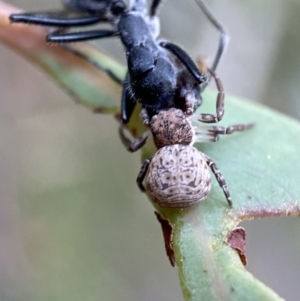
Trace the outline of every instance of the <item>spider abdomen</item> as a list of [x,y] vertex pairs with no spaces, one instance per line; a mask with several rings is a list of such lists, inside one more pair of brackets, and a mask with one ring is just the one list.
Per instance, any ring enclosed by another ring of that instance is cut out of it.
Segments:
[[206,198],[210,191],[211,185],[211,178],[205,157],[195,148],[189,145],[183,145],[177,144],[175,145],[165,146],[157,151],[150,164],[147,174],[146,180],[148,192],[153,201],[164,207],[175,208],[181,208],[193,206],[197,204]]

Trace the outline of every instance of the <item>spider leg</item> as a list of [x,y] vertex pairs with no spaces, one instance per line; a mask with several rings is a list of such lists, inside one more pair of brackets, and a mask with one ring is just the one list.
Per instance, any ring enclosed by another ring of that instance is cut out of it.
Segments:
[[[213,62],[211,67],[209,68],[213,71],[216,71],[221,59],[225,53],[229,40],[229,36],[226,29],[225,28],[221,23],[219,23],[217,19],[208,8],[202,0],[195,0],[196,3],[213,26],[218,30],[220,35],[219,40],[217,51]],[[201,90],[202,92],[206,87],[212,78],[210,77],[209,77],[207,81],[202,85]]]
[[225,127],[221,126],[212,126],[205,129],[208,131],[209,135],[210,134],[218,140],[220,134],[221,135],[226,135],[231,134],[235,132],[240,132],[248,130],[254,127],[254,123],[249,123],[251,124],[237,124]]
[[207,156],[208,155],[203,154],[205,157],[208,165],[215,176],[219,184],[222,189],[228,203],[231,208],[232,206],[232,202],[230,194],[225,180],[219,169],[212,159]]
[[140,137],[132,141],[127,137],[126,136],[123,129],[124,129],[124,125],[120,125],[119,130],[119,135],[122,143],[129,152],[135,152],[141,148],[146,142],[148,138],[148,132],[145,133]]
[[254,123],[249,123],[251,124],[237,124],[225,127],[223,126],[214,126],[202,128],[200,128],[196,126],[194,127],[195,131],[195,142],[216,142],[220,139],[219,135],[225,135],[232,134],[232,133],[245,131],[250,129],[254,127]]
[[113,37],[117,35],[117,32],[112,30],[92,30],[90,31],[83,31],[79,32],[63,33],[56,32],[49,34],[46,38],[47,42],[58,43],[63,43],[78,42],[90,40],[94,39],[98,39],[110,37]]
[[240,124],[232,125],[227,127],[219,126],[214,126],[202,128],[195,127],[195,142],[216,142],[220,139],[219,135],[226,135],[231,134],[235,132],[239,132],[248,130],[254,127],[254,123],[250,123],[252,124]]
[[216,104],[216,114],[200,114],[199,121],[206,123],[216,123],[220,121],[223,117],[224,113],[224,101],[225,95],[223,87],[221,81],[214,71],[210,69],[208,69],[209,72],[214,79],[218,90],[218,92]]
[[146,191],[144,186],[143,183],[145,177],[147,173],[149,166],[151,162],[152,158],[148,158],[150,159],[146,159],[142,165],[140,171],[136,180],[138,186],[142,192],[144,192]]
[[200,132],[196,131],[195,134],[195,143],[212,142],[217,142],[219,140],[219,136],[217,135],[212,134],[207,132],[207,131]]
[[44,13],[46,14],[32,13],[27,13],[13,14],[8,17],[12,23],[24,23],[28,24],[45,26],[65,28],[66,27],[71,27],[92,25],[97,23],[100,21],[99,16],[91,15],[73,18],[67,17],[61,17],[65,13],[55,12]]

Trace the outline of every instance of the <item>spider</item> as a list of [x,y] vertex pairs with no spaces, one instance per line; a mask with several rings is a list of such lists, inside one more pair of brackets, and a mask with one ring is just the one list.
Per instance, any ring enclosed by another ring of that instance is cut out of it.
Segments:
[[[185,115],[183,111],[179,109],[172,108],[165,111],[161,111],[152,117],[150,124],[150,128],[154,142],[158,150],[153,157],[145,160],[137,177],[137,183],[142,192],[147,191],[153,202],[158,204],[163,207],[172,208],[184,208],[193,206],[204,200],[209,194],[211,187],[211,177],[209,171],[209,167],[215,176],[221,188],[230,207],[232,206],[231,196],[224,178],[214,161],[205,154],[197,150],[193,145],[196,142],[200,142],[209,141],[214,142],[219,139],[219,135],[226,134],[248,130],[253,127],[253,124],[242,124],[232,125],[228,127],[216,126],[211,126],[202,131],[197,128],[192,126],[191,117]],[[137,141],[132,142],[125,137],[121,126],[120,134],[121,138],[126,147],[130,148],[130,144],[137,145]],[[146,187],[142,184],[146,178]]]
[[[161,0],[153,0],[148,11],[146,0],[133,0],[128,9],[123,0],[63,0],[64,5],[69,9],[81,14],[82,16],[69,17],[63,12],[32,13],[14,14],[10,16],[11,22],[32,24],[60,28],[46,36],[47,41],[55,43],[65,43],[99,39],[118,36],[125,48],[128,70],[126,77],[123,82],[111,71],[103,68],[98,65],[100,69],[105,71],[114,80],[118,83],[122,82],[123,90],[121,102],[121,113],[123,124],[128,123],[137,102],[142,104],[141,118],[146,125],[150,124],[151,118],[162,110],[166,110],[173,107],[180,109],[187,115],[191,115],[202,103],[201,93],[207,85],[212,76],[199,70],[197,66],[185,51],[177,45],[167,41],[157,39],[160,31],[157,13]],[[228,36],[225,30],[207,8],[201,0],[195,0],[198,5],[208,19],[219,32],[220,36],[218,49],[212,65],[209,69],[210,73],[215,71],[224,52],[228,41]],[[216,114],[201,114],[198,120],[209,123],[221,120],[224,112],[224,100],[220,97],[217,103]],[[87,25],[102,24],[108,24],[113,28],[109,30],[100,29],[75,32],[67,32],[72,27],[82,27]],[[82,55],[75,50],[75,54]]]
[[[210,168],[221,188],[228,204],[232,208],[232,202],[229,190],[223,176],[214,161],[207,155],[197,150],[193,145],[196,142],[214,142],[218,141],[220,135],[230,134],[247,130],[252,128],[254,124],[238,124],[227,127],[219,126],[211,126],[204,129],[192,126],[191,117],[186,115],[181,109],[171,108],[165,111],[161,111],[156,115],[151,118],[150,128],[157,151],[152,158],[146,159],[142,165],[136,181],[138,186],[142,192],[147,192],[152,201],[162,207],[173,209],[182,209],[192,207],[205,200],[211,189],[211,177],[209,171]],[[157,210],[155,214],[162,228],[166,253],[172,266],[175,266],[175,259],[173,247],[173,226],[169,220],[163,217]],[[124,125],[121,125],[119,129],[120,138],[125,147],[132,152],[137,150],[144,145],[148,137],[148,133],[133,141],[127,138],[123,131]],[[222,86],[220,81],[218,81],[218,87],[222,92]],[[146,187],[142,184],[146,181]],[[211,76],[216,76],[213,72]]]

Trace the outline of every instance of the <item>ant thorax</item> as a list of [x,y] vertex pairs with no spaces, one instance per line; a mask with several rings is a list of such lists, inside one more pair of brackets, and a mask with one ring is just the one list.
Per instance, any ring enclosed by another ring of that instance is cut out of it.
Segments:
[[164,207],[175,208],[183,208],[192,206],[197,204],[206,198],[210,191],[211,185],[211,178],[205,156],[192,146],[194,139],[194,130],[189,117],[188,117],[180,110],[172,108],[171,110],[161,112],[152,118],[150,126],[158,150],[152,159],[148,170],[146,180],[148,193],[154,202],[159,204]]

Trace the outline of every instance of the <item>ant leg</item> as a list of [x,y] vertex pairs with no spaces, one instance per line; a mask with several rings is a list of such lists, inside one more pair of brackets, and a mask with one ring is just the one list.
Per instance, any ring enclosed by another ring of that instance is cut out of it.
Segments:
[[161,0],[153,0],[150,7],[150,16],[152,17],[156,15],[158,6],[161,4]]
[[172,43],[168,42],[160,42],[160,46],[168,50],[179,59],[182,63],[187,69],[193,77],[194,79],[199,85],[204,83],[206,81],[206,77],[199,70],[196,65],[186,52],[178,46]]
[[215,176],[219,184],[222,189],[228,203],[231,208],[232,206],[232,202],[229,190],[228,189],[226,182],[223,176],[217,166],[213,161],[213,160],[208,157],[207,155],[203,154],[205,157],[208,165]]
[[[226,29],[219,23],[216,17],[212,14],[208,8],[204,3],[202,0],[195,0],[196,3],[213,26],[219,31],[220,35],[219,42],[216,54],[213,62],[211,67],[209,68],[213,71],[216,71],[221,59],[223,56],[227,47],[229,40],[229,36]],[[209,82],[211,78],[212,77],[209,77],[207,82],[206,82],[202,85],[201,90],[202,91],[205,89]]]
[[112,71],[98,63],[97,61],[90,57],[86,54],[71,46],[66,44],[62,44],[59,46],[67,50],[73,54],[88,62],[88,63],[96,68],[101,71],[106,73],[114,82],[120,85],[124,84],[123,83],[123,80]]
[[50,12],[46,13],[27,13],[13,14],[8,17],[12,23],[23,23],[35,25],[59,27],[62,28],[68,27],[83,26],[92,25],[97,23],[100,21],[99,16],[93,15],[86,16],[74,18],[64,17],[65,12]]
[[136,103],[132,97],[131,96],[129,90],[129,76],[127,72],[124,82],[123,83],[122,97],[121,100],[121,112],[122,120],[123,124],[124,124],[128,123],[133,112],[135,107]]
[[[12,23],[23,23],[36,25],[60,27],[60,29],[53,32],[52,35],[56,35],[61,37],[66,35],[63,29],[70,27],[92,25],[100,22],[99,16],[88,16],[77,18],[71,18],[61,17],[65,15],[65,12],[49,12],[44,14],[32,13],[27,13],[13,14],[8,17]],[[110,70],[102,66],[97,62],[85,54],[70,46],[62,45],[62,47],[66,49],[75,55],[87,61],[92,65],[98,69],[107,73],[107,74],[112,80],[121,85],[123,81],[116,75]]]
[[90,40],[94,39],[98,39],[110,37],[113,37],[117,35],[117,32],[112,30],[92,30],[90,31],[75,32],[67,33],[60,33],[56,32],[49,34],[46,38],[47,42],[58,43],[63,43],[78,42]]
[[119,130],[119,135],[122,143],[129,152],[135,152],[141,148],[143,146],[144,146],[148,138],[148,131],[138,138],[133,141],[126,137],[124,132],[123,130],[124,126],[122,125],[120,125]]
[[148,158],[150,159],[146,159],[142,165],[140,171],[136,180],[136,182],[138,186],[142,192],[145,192],[146,190],[143,184],[143,182],[147,172],[152,159],[153,158]]
[[215,81],[218,91],[217,99],[216,104],[216,114],[200,114],[199,121],[206,123],[216,123],[220,121],[223,117],[224,113],[224,101],[225,95],[223,87],[221,81],[214,71],[210,69],[208,69],[209,73],[211,74]]
[[[97,69],[101,71],[106,73],[114,82],[120,85],[123,85],[123,80],[112,71],[98,63],[98,62],[83,52],[71,46],[66,43],[67,44],[60,44],[60,46],[76,56],[86,61]],[[59,29],[54,31],[51,34],[62,35],[66,34],[66,29]]]

